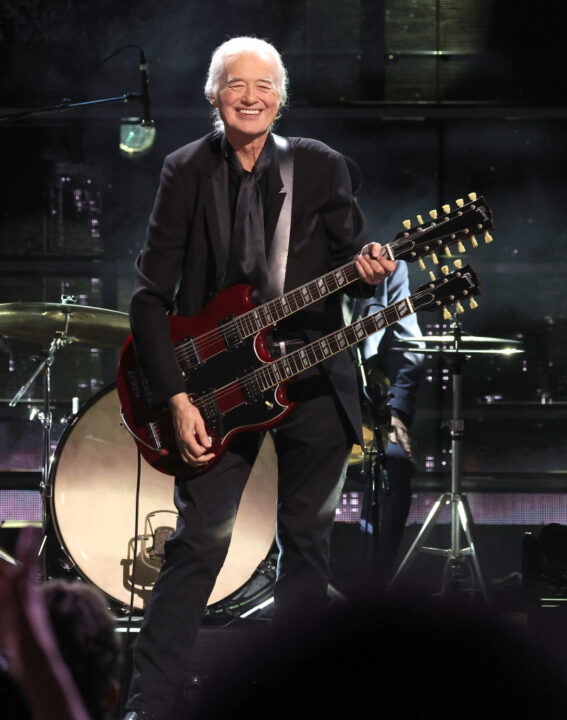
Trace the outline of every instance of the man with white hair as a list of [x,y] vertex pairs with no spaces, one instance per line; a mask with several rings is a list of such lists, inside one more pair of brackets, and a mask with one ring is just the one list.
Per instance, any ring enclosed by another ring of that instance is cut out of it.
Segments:
[[[395,263],[380,256],[381,246],[366,242],[365,221],[352,196],[348,171],[342,155],[316,140],[276,137],[270,130],[287,98],[287,74],[276,48],[261,39],[242,37],[226,41],[213,54],[204,91],[215,115],[215,131],[166,157],[144,247],[137,261],[136,281],[131,304],[131,324],[137,355],[156,403],[170,407],[180,457],[192,468],[209,468],[193,477],[176,477],[175,501],[179,514],[178,527],[166,544],[165,562],[150,599],[134,652],[134,668],[127,706],[129,720],[170,718],[176,698],[182,693],[196,636],[213,584],[225,559],[240,498],[259,447],[261,433],[240,433],[220,459],[214,456],[203,417],[188,395],[169,335],[168,313],[191,317],[201,312],[208,301],[228,286],[245,282],[255,286],[257,300],[263,303],[354,259],[360,279],[348,288],[357,295],[371,296],[373,287],[393,271]],[[274,628],[283,632],[295,622],[317,617],[325,603],[329,573],[329,542],[335,509],[340,497],[342,471],[354,441],[360,442],[361,416],[354,368],[344,352],[292,380],[287,396],[299,405],[272,431],[278,459],[277,541],[280,552],[274,595]],[[320,301],[278,323],[280,337],[294,346],[326,336],[343,324],[339,293],[325,295]]]

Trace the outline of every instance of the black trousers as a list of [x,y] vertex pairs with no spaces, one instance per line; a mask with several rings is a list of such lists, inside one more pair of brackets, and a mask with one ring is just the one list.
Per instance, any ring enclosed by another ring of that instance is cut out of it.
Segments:
[[[258,450],[261,437],[257,434],[242,434],[220,462],[204,475],[191,479],[177,478],[175,492],[175,503],[179,513],[177,528],[166,544],[165,561],[152,593],[134,651],[132,680],[127,705],[127,710],[144,710],[159,719],[168,718],[185,685],[192,652],[208,599],[227,553],[240,498]],[[278,461],[277,541],[280,552],[274,594],[274,626],[284,628],[298,618],[317,614],[325,602],[329,575],[330,536],[335,512],[342,488],[344,467],[350,451],[352,439],[333,395],[327,391],[321,392],[316,378],[310,379],[311,386],[300,405],[273,432]]]

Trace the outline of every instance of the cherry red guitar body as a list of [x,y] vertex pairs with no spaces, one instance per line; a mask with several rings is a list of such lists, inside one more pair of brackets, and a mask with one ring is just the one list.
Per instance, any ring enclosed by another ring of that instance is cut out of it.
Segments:
[[199,315],[191,317],[169,316],[170,335],[176,348],[177,358],[184,375],[186,391],[203,416],[216,458],[203,469],[196,469],[183,462],[179,457],[169,409],[153,407],[151,394],[138,364],[131,335],[122,348],[117,377],[117,390],[122,406],[123,420],[133,436],[144,459],[156,469],[167,474],[191,476],[202,473],[223,456],[235,434],[245,431],[267,429],[279,422],[295,407],[286,397],[286,381],[269,390],[261,391],[245,382],[239,382],[264,363],[271,363],[274,359],[268,349],[271,328],[266,328],[246,337],[243,329],[238,327],[238,318],[256,307],[252,299],[253,285],[237,285],[228,288],[211,301]]

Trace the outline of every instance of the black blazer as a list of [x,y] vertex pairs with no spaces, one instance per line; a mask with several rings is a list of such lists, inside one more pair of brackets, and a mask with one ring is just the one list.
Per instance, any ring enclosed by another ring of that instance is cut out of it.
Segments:
[[[166,313],[190,316],[199,313],[208,301],[226,286],[230,234],[230,218],[228,194],[228,167],[223,155],[219,136],[213,133],[181,148],[166,157],[147,233],[146,242],[136,262],[136,277],[130,311],[132,331],[139,361],[146,374],[156,402],[161,402],[184,390],[184,383],[174,355]],[[319,141],[301,138],[290,138],[294,159],[292,221],[284,290],[290,290],[348,262],[367,241],[365,220],[352,196],[349,172],[341,155]],[[350,422],[356,441],[361,442],[361,417],[356,376],[349,353],[342,352],[322,365]],[[322,300],[293,317],[292,324],[301,328],[308,340],[314,340],[342,327],[340,296],[338,292]],[[284,198],[277,161],[270,166],[266,215],[266,243],[271,241]],[[349,294],[370,296],[374,289],[360,282],[349,287]]]

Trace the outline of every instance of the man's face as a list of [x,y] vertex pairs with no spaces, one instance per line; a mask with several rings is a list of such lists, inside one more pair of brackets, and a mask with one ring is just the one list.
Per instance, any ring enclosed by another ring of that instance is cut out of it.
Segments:
[[280,100],[276,87],[276,67],[272,62],[252,53],[245,53],[228,60],[226,78],[221,85],[218,97],[215,103],[218,108],[228,140],[248,142],[267,133],[278,112]]

